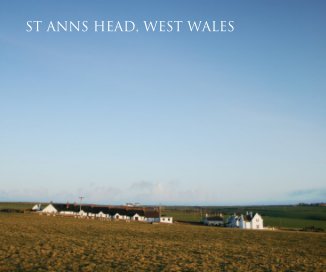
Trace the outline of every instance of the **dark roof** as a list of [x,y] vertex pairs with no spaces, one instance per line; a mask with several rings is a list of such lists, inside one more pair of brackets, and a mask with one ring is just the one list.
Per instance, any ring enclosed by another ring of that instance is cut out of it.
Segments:
[[251,221],[256,214],[257,213],[249,213],[243,216],[243,217],[245,221]]
[[[127,207],[115,206],[111,206],[89,205],[81,205],[81,210],[82,210],[87,213],[91,213],[96,214],[103,212],[104,214],[108,214],[112,216],[118,213],[120,215],[126,215],[131,217],[137,214],[140,216],[144,216],[144,209],[142,208],[137,208],[133,207],[131,208]],[[76,212],[78,213],[80,210],[80,205],[78,204],[70,204],[52,203],[55,209],[59,212],[65,211]]]
[[127,215],[132,217],[133,216],[136,214],[138,214],[140,216],[144,216],[144,211],[142,208],[141,210],[139,209],[134,210],[136,209],[129,210],[131,209],[127,209],[126,211]]
[[250,215],[245,215],[244,218],[245,221],[251,221],[252,220],[252,216]]
[[211,217],[207,217],[206,220],[211,221],[223,221],[223,217],[217,216],[213,216]]
[[159,218],[160,216],[159,211],[155,210],[145,210],[144,213],[146,218]]
[[53,203],[52,204],[57,211],[59,212],[64,211],[79,212],[79,205],[75,204],[68,204],[70,203],[65,204]]

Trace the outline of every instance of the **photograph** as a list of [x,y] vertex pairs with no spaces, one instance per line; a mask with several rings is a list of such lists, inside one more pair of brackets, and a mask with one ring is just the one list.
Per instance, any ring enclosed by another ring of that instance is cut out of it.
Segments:
[[107,272],[111,271],[260,272],[326,272],[326,2],[322,0],[152,0],[1,0],[0,8],[0,272]]

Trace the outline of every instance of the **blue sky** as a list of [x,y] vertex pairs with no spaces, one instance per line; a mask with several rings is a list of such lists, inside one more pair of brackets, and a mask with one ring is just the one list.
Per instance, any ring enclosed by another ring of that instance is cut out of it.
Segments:
[[[326,6],[323,1],[237,1],[154,1],[70,1],[21,1],[13,0],[0,2],[0,47],[1,51],[0,102],[0,201],[76,201],[79,195],[84,195],[87,202],[108,203],[140,202],[146,204],[212,204],[295,203],[299,201],[324,201],[326,196],[326,33],[324,13]],[[235,31],[231,33],[147,33],[143,31],[136,33],[29,33],[25,32],[27,20],[132,20],[140,24],[144,20],[235,20]]]

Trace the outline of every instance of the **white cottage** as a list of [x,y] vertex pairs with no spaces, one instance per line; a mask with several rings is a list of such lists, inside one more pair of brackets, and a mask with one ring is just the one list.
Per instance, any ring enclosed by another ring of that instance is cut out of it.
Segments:
[[140,213],[135,213],[132,217],[131,215],[131,220],[138,221],[145,221],[145,217],[139,214]]
[[42,211],[43,213],[52,214],[58,213],[58,211],[53,204],[49,204],[49,205],[45,207]]
[[108,216],[106,214],[101,211],[95,215],[97,216],[95,217],[101,218],[105,218]]
[[115,213],[113,216],[113,218],[117,220],[121,220],[125,219],[125,215],[119,214],[120,213]]
[[158,222],[163,223],[167,223],[172,224],[173,222],[173,217],[162,216],[158,219],[161,220]]
[[239,224],[239,228],[244,229],[263,229],[263,220],[261,216],[257,213],[253,214],[252,212],[247,212],[247,213],[245,216],[241,215],[240,217]]
[[236,215],[232,215],[228,220],[227,226],[230,227],[244,229],[263,229],[263,220],[261,216],[257,213],[253,214],[252,212],[247,212],[246,215],[242,215],[238,216]]

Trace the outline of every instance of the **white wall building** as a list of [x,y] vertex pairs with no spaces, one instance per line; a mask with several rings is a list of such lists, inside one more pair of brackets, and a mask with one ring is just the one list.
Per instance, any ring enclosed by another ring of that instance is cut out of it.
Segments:
[[243,229],[263,229],[263,218],[257,213],[253,214],[252,212],[247,212],[246,215],[239,215],[241,216],[234,215],[230,217],[229,217],[227,225],[229,227],[233,227]]
[[145,221],[145,217],[140,215],[137,213],[135,213],[131,218],[131,220],[138,221]]
[[172,224],[173,222],[173,217],[161,216],[159,219],[161,220],[158,222],[163,223],[167,223]]
[[52,205],[54,204],[49,204],[49,205],[45,207],[42,211],[42,213],[53,214],[58,213],[58,210]]
[[251,211],[249,214],[248,212],[245,216],[241,215],[239,222],[239,228],[246,229],[263,229],[263,220],[261,216],[257,213],[253,214]]

